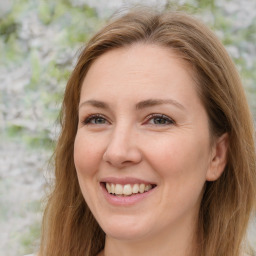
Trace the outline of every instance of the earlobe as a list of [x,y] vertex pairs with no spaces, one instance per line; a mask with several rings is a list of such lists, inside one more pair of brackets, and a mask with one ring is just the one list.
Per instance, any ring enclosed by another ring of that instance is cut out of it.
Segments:
[[225,133],[218,138],[217,138],[212,150],[212,156],[210,160],[211,160],[208,171],[207,170],[206,180],[209,181],[214,181],[218,179],[222,174],[225,168],[227,161],[228,140],[228,133]]

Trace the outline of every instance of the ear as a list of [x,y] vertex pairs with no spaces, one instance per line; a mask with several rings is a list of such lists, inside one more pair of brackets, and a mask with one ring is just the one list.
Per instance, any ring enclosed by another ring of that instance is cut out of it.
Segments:
[[228,135],[229,134],[225,133],[218,138],[217,138],[212,149],[212,154],[211,156],[209,168],[206,175],[206,180],[209,181],[214,181],[218,179],[220,177],[224,170],[227,162],[227,158],[228,140]]

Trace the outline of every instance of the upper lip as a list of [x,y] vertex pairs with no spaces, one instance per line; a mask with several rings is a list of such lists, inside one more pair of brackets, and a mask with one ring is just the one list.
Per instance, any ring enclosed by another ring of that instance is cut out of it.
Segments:
[[122,177],[124,178],[116,177],[106,177],[101,179],[100,182],[105,183],[110,183],[123,185],[128,184],[147,184],[156,185],[156,183],[142,179],[131,177]]

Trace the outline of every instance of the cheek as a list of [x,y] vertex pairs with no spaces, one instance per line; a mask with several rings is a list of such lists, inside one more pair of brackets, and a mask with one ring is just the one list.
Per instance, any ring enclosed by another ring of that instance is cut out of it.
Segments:
[[101,160],[101,155],[96,143],[92,143],[92,142],[87,140],[88,136],[84,136],[84,134],[78,131],[74,144],[74,161],[76,169],[79,184],[84,198],[87,204],[91,210],[95,209],[95,205],[97,201],[95,197],[96,193],[95,194],[95,189],[97,186],[97,172],[99,168],[99,164]]
[[74,160],[77,172],[81,175],[85,176],[93,174],[97,171],[97,167],[101,160],[102,156],[102,152],[98,145],[100,145],[98,143],[94,143],[93,144],[91,140],[86,139],[86,136],[82,136],[82,134],[78,132],[78,133],[75,139],[74,148]]
[[178,136],[174,137],[162,141],[158,141],[158,143],[151,147],[148,144],[148,154],[147,158],[154,170],[161,176],[164,183],[167,183],[169,189],[170,187],[178,191],[184,191],[187,189],[192,191],[195,190],[199,190],[200,191],[206,179],[206,175],[209,165],[209,149],[207,145],[206,141],[200,141],[192,137]]
[[174,135],[170,135],[162,139],[154,140],[152,144],[148,144],[144,147],[146,148],[145,152],[147,152],[147,159],[155,166],[156,170],[172,170],[172,172],[164,173],[171,175],[175,173],[180,173],[181,169],[182,169],[188,164],[193,162],[197,163],[200,158],[200,156],[204,150],[200,150],[200,145],[194,146],[195,142],[189,138],[180,138]]

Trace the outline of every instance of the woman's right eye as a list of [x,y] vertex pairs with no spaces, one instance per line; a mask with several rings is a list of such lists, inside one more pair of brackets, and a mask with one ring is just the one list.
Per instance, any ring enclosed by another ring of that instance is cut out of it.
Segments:
[[84,121],[82,123],[85,125],[100,125],[107,124],[109,123],[104,116],[100,115],[96,114],[98,115],[91,115],[84,119]]

